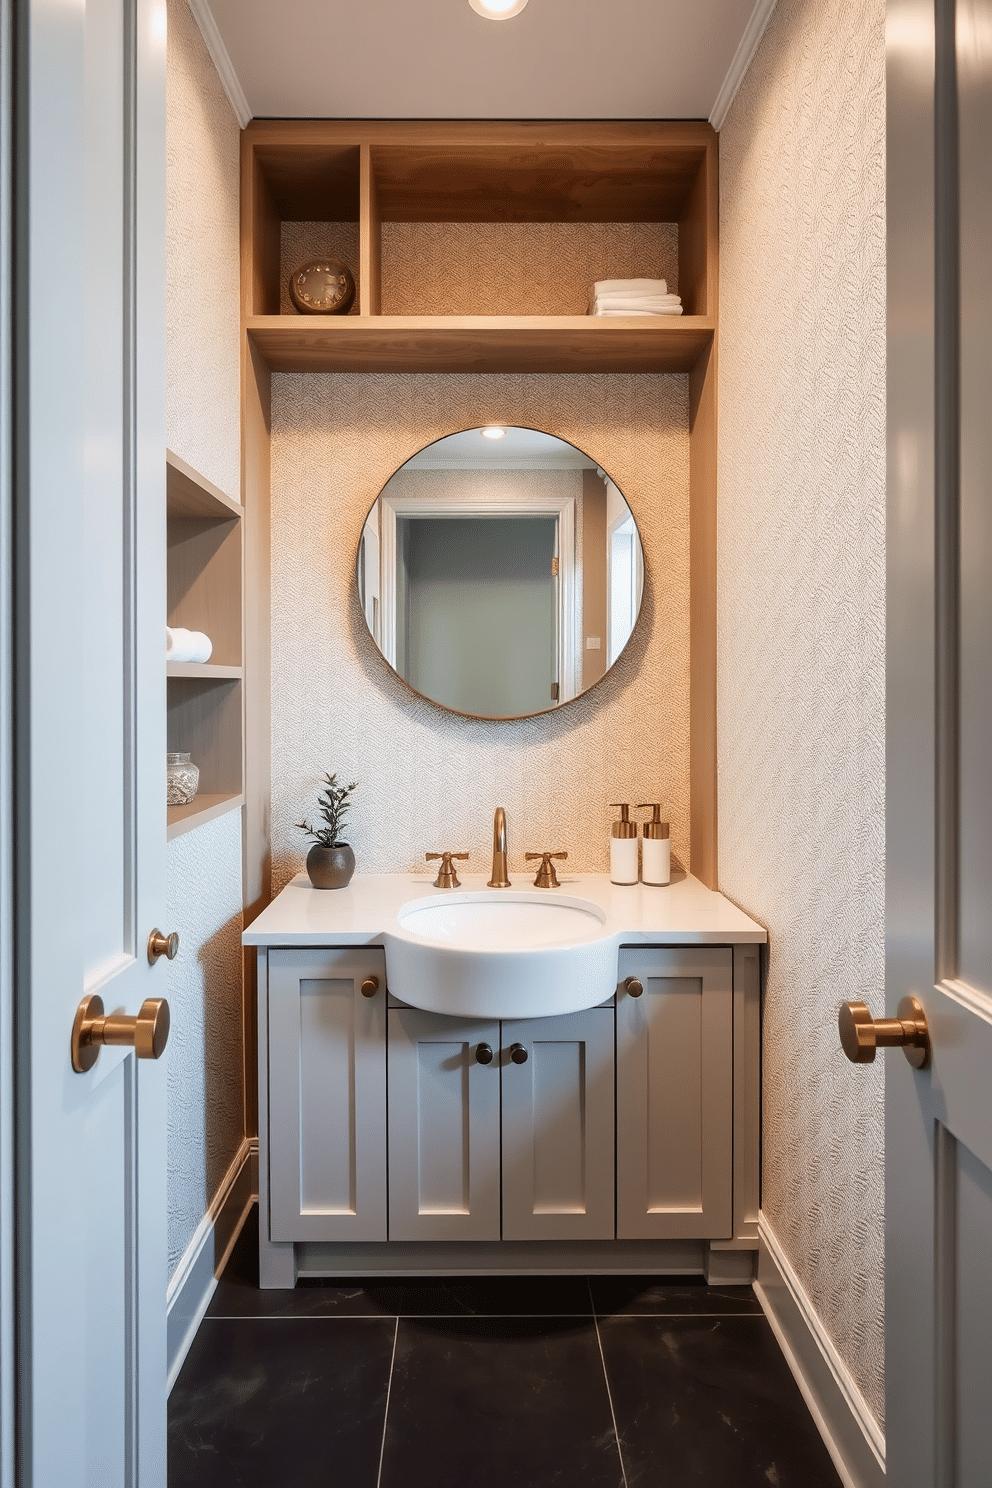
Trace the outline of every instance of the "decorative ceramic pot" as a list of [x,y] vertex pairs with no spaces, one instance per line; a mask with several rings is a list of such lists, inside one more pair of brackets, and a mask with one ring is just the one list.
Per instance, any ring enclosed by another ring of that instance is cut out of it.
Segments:
[[345,887],[350,881],[355,870],[355,858],[352,848],[346,844],[334,847],[327,847],[316,843],[309,851],[306,862],[307,872],[314,887],[320,889],[333,889]]
[[191,762],[189,753],[167,753],[167,804],[171,806],[187,804],[193,800],[197,792],[200,772],[198,766]]

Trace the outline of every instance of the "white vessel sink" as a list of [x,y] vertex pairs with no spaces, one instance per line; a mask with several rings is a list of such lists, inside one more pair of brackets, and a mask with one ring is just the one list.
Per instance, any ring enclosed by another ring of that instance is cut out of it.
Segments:
[[410,901],[399,910],[394,927],[385,936],[387,979],[391,993],[414,1007],[455,1016],[508,1019],[550,1016],[578,1011],[597,1005],[616,992],[618,934],[607,931],[605,912],[594,903],[553,891],[498,890],[482,892],[450,892]]

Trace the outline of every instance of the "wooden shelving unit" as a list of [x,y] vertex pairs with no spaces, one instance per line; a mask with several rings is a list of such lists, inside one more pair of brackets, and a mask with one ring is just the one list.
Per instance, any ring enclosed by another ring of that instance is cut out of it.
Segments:
[[[268,902],[269,729],[268,540],[271,375],[284,372],[674,373],[688,376],[690,440],[691,692],[690,748],[692,869],[703,882],[716,888],[716,356],[718,297],[718,137],[708,124],[696,122],[252,121],[242,135],[241,213],[244,491],[250,603],[245,612],[248,657],[246,729],[253,745],[246,758],[245,923]],[[422,281],[423,314],[388,314],[391,225],[475,224],[663,224],[675,251],[683,316],[600,318],[573,314],[526,315],[508,300],[505,315],[430,314],[431,273]],[[357,314],[320,318],[281,313],[283,224],[350,224],[327,232],[358,241]]]
[[207,632],[214,644],[209,664],[166,662],[169,751],[187,750],[200,769],[200,787],[194,800],[186,806],[168,808],[167,836],[171,839],[243,804],[244,677],[243,664],[243,548],[242,507],[171,452],[167,453],[168,624]]

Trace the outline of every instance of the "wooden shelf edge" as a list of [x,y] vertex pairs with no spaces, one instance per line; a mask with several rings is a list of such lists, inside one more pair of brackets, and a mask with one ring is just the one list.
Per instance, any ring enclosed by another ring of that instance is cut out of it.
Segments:
[[208,663],[199,664],[167,661],[166,666],[167,678],[177,678],[202,681],[211,680],[243,680],[244,671],[242,666]]
[[244,508],[168,448],[166,454],[167,476],[167,510],[174,514],[200,517],[210,520],[241,520]]
[[378,372],[479,371],[511,372],[628,371],[688,372],[715,337],[716,323],[712,317],[494,317],[427,317],[349,316],[338,319],[261,315],[244,320],[245,333],[275,372],[365,371]]
[[240,808],[244,803],[243,792],[234,795],[214,794],[197,795],[193,801],[183,806],[168,806],[167,811],[167,840],[170,841],[233,810]]

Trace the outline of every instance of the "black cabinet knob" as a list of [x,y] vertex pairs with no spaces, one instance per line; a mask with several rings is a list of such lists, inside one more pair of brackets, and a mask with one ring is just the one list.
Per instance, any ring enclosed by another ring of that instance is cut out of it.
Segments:
[[526,1063],[528,1059],[528,1051],[521,1043],[517,1042],[512,1045],[510,1051],[510,1057],[513,1063],[520,1065]]
[[476,1062],[482,1065],[487,1065],[491,1063],[493,1059],[493,1052],[492,1048],[488,1043],[482,1042],[476,1047]]

